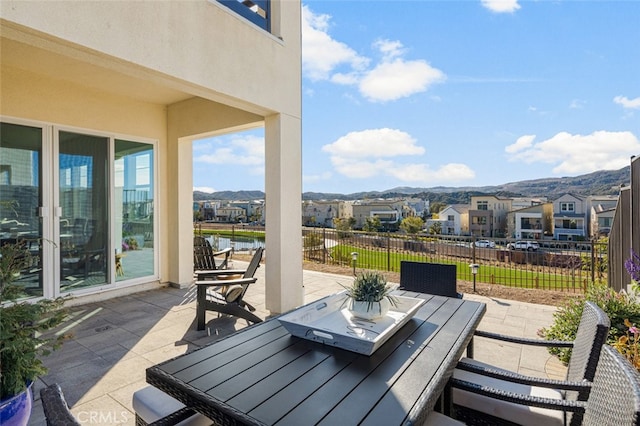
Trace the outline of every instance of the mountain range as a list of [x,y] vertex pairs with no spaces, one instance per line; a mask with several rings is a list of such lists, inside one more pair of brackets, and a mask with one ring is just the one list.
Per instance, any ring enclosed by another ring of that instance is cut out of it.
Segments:
[[[545,197],[551,201],[566,193],[577,195],[618,195],[621,186],[628,185],[630,178],[630,167],[626,167],[619,170],[611,171],[599,171],[574,177],[546,178],[513,182],[494,186],[434,187],[428,188],[398,187],[383,191],[372,191],[347,194],[308,192],[302,194],[303,200],[350,200],[410,196],[428,199],[432,202],[441,202],[447,204],[469,203],[471,195],[478,195],[489,194],[508,197]],[[194,201],[215,200],[244,200],[265,199],[264,191],[248,191],[223,191],[208,193],[194,190],[193,197]]]

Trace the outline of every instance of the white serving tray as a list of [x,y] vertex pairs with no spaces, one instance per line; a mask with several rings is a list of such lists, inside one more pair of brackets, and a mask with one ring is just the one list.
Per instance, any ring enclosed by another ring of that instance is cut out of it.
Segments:
[[425,302],[424,299],[396,296],[397,306],[392,306],[390,310],[386,316],[376,320],[365,320],[353,317],[347,307],[345,291],[326,297],[316,302],[305,306],[283,315],[278,318],[280,322],[292,335],[306,339],[367,355],[371,355],[376,350],[410,319]]

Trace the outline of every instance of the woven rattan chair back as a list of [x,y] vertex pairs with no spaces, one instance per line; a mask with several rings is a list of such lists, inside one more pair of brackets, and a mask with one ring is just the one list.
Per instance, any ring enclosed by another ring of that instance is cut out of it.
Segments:
[[602,350],[589,398],[587,404],[582,424],[586,426],[629,425],[640,425],[640,374],[620,353],[609,345],[605,345]]
[[79,426],[80,424],[75,418],[69,409],[62,391],[60,387],[57,383],[51,385],[40,390],[41,401],[46,420],[47,426]]
[[595,303],[588,301],[584,304],[582,316],[576,333],[567,372],[567,380],[572,381],[593,380],[602,347],[606,342],[610,326],[610,321],[606,313],[599,308]]
[[457,292],[456,269],[456,265],[450,264],[442,264],[423,262],[401,261],[400,284],[400,289],[450,297],[463,297]]
[[[593,381],[600,357],[603,346],[606,342],[610,326],[610,321],[606,313],[599,308],[595,303],[587,301],[584,305],[582,316],[576,333],[567,372],[567,381],[579,382],[583,380]],[[575,391],[566,391],[565,398],[569,400],[578,400],[585,401],[590,393],[586,390],[581,392]],[[582,420],[581,414],[575,413],[570,413],[566,416],[570,421],[570,425],[579,425]]]

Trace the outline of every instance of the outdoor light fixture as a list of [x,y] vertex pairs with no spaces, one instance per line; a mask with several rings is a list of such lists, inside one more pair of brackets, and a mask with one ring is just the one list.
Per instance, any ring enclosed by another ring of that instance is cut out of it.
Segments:
[[473,291],[475,294],[476,290],[476,276],[478,272],[479,268],[479,264],[473,263],[471,264],[469,264],[473,278]]
[[351,253],[353,268],[353,274],[355,277],[356,273],[356,267],[358,256],[358,252],[353,252]]

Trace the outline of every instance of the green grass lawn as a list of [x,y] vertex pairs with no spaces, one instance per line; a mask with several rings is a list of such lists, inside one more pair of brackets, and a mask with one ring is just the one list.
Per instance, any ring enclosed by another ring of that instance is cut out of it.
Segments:
[[220,230],[212,230],[202,229],[201,234],[204,236],[208,236],[215,235],[226,238],[252,238],[264,241],[265,237],[265,233],[262,231],[235,230],[234,231]]
[[[497,262],[493,264],[481,264],[476,280],[479,282],[523,288],[536,288],[554,290],[579,290],[583,288],[585,276],[578,273],[575,277],[565,274],[555,273],[549,268],[545,268],[532,265],[524,265],[510,266]],[[438,263],[455,264],[457,268],[457,276],[458,280],[472,281],[473,277],[471,273],[468,261],[445,260],[440,258],[431,260],[429,256],[395,252],[384,250],[371,250],[344,244],[340,244],[330,249],[333,259],[346,265],[352,265],[351,252],[358,252],[357,269],[363,269],[380,270],[400,272],[400,261],[417,261],[421,262],[430,261]]]

